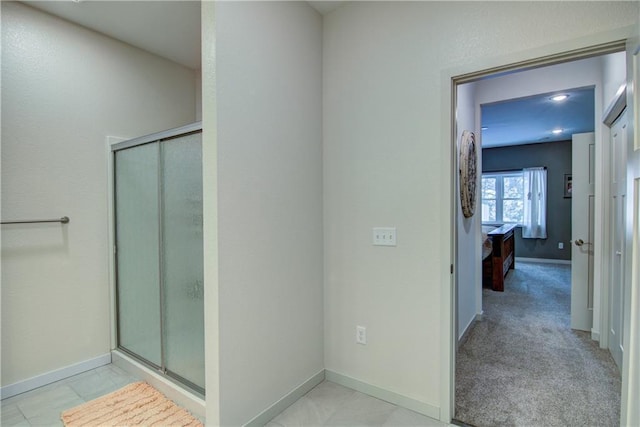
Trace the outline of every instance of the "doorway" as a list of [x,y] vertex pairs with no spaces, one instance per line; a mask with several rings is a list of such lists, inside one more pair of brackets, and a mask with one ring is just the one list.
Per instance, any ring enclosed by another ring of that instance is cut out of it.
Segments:
[[[458,277],[464,274],[469,274],[468,264],[461,259],[459,255],[465,252],[464,239],[466,236],[478,249],[480,245],[477,240],[480,234],[478,230],[480,225],[476,223],[475,228],[466,229],[460,227],[460,221],[458,221],[457,240],[457,246],[456,250],[457,258],[456,266],[459,266]],[[458,80],[454,78],[454,92],[461,93],[464,91],[463,86],[466,83],[476,83],[482,80],[488,80],[495,75],[488,71],[487,73],[479,73],[472,76],[467,76]],[[477,319],[482,317],[482,305],[481,292],[476,285],[474,294],[479,297],[474,304],[466,303],[467,307],[472,306],[476,308],[476,312],[472,313],[471,319],[467,324],[471,324]],[[516,80],[517,71],[529,70],[536,67],[540,67],[544,64],[540,63],[531,68],[527,67],[520,67],[515,65],[506,72],[501,68],[504,77]],[[466,324],[461,312],[457,310],[456,315],[456,323],[459,327],[456,331],[456,349],[457,347],[458,339],[462,338]],[[613,43],[599,53],[604,54],[608,54],[621,51],[625,48],[622,43]],[[570,58],[570,61],[594,61],[592,52]],[[607,276],[607,271],[601,265],[596,267],[596,275],[597,283],[602,282],[602,278]],[[598,285],[593,293],[589,294],[590,300],[598,305],[601,297]],[[588,331],[593,339],[598,339],[600,334],[600,323],[597,321],[593,330]],[[601,117],[602,105],[602,93],[597,95],[600,111],[596,110],[596,120]],[[570,62],[565,58],[559,58],[553,65],[569,66]],[[459,121],[461,115],[460,111],[465,108],[458,104],[455,110]],[[459,286],[456,286],[456,302],[460,300],[461,296],[461,290]],[[563,243],[565,248],[571,250],[571,242],[553,242],[553,244]],[[595,231],[602,237],[604,224],[600,224],[600,229]],[[602,136],[600,130],[596,130],[596,140],[601,140]],[[603,246],[600,246],[596,255],[602,257]],[[564,87],[570,87],[583,86],[583,84],[568,84]],[[503,94],[499,90],[493,90],[497,97]],[[592,316],[598,321],[599,309]],[[464,128],[460,128],[460,121],[458,125],[457,133],[459,134]],[[601,209],[602,199],[602,195],[598,201]],[[537,71],[544,72],[543,68],[536,68]],[[480,132],[479,125],[473,128]],[[464,297],[468,297],[470,293],[464,293]],[[481,123],[476,116],[476,123]],[[531,89],[530,87],[526,88],[521,88],[521,90]],[[595,153],[597,157],[603,153]],[[468,268],[462,273],[464,266]],[[603,176],[600,170],[600,180]],[[477,278],[475,284],[480,283]],[[605,153],[605,157],[608,158],[608,153]],[[476,262],[476,275],[478,270]],[[543,65],[549,65],[549,61],[547,63]],[[461,234],[463,238],[461,241]]]

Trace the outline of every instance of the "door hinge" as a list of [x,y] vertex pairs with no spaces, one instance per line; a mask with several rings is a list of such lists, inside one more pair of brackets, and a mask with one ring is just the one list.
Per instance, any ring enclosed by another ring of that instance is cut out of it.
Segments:
[[450,274],[453,274],[454,272],[454,266],[452,263],[450,266]]

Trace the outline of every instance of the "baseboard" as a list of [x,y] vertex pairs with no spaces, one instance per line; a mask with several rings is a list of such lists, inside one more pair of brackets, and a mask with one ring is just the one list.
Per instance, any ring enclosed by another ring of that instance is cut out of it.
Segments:
[[325,370],[323,369],[304,382],[268,408],[244,425],[246,427],[261,427],[266,425],[267,423],[286,409],[325,379]]
[[517,262],[522,262],[541,263],[562,264],[569,265],[571,264],[571,260],[552,259],[536,258],[528,258],[516,257],[516,269],[517,267]]
[[117,350],[112,350],[112,357],[114,365],[145,381],[152,386],[157,389],[179,405],[196,415],[202,417],[206,417],[206,405],[205,400],[176,384],[170,380],[130,357],[124,353]]
[[599,331],[596,330],[592,328],[591,331],[591,339],[595,341],[600,342],[600,335]]
[[4,399],[27,392],[32,390],[67,378],[99,367],[111,363],[111,354],[109,353],[52,371],[9,385],[0,388],[0,399]]
[[460,346],[464,343],[467,338],[472,325],[476,322],[481,321],[483,317],[483,312],[479,313],[478,313],[470,320],[465,329],[462,333],[458,339],[456,346],[456,352]]
[[327,380],[377,398],[419,413],[439,421],[440,409],[437,407],[381,388],[358,380],[326,369],[325,376]]
[[477,316],[473,316],[465,327],[461,334],[459,335],[458,340],[458,344],[462,343],[466,337],[470,329],[471,325],[472,325],[476,322],[477,318]]

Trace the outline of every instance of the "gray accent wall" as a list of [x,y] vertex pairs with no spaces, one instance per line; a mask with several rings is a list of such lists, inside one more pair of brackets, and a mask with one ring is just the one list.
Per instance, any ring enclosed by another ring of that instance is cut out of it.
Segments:
[[[564,175],[571,173],[571,160],[572,154],[571,141],[544,143],[482,149],[482,162],[483,172],[492,172],[543,166],[547,167],[548,204],[547,209],[547,239],[522,239],[521,227],[516,228],[516,257],[567,260],[571,260],[571,198],[565,198],[563,189]],[[564,249],[558,249],[558,242],[564,243]]]

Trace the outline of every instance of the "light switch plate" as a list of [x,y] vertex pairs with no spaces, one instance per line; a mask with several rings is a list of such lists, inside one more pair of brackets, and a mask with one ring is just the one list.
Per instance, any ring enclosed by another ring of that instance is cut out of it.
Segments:
[[362,326],[356,326],[356,342],[357,344],[366,345],[367,343],[366,331],[366,327]]
[[396,227],[373,227],[373,245],[378,246],[396,246],[397,239],[396,236]]

